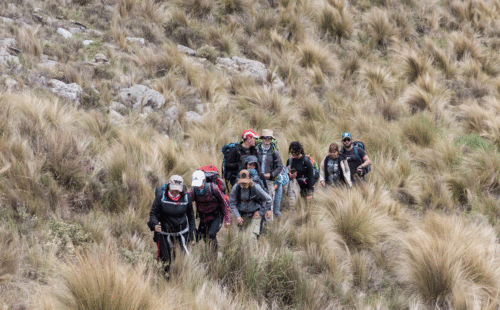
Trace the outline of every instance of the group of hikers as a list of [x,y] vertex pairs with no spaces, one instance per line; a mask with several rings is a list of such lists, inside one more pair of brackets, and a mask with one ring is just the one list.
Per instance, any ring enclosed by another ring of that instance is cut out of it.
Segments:
[[[342,133],[342,148],[335,142],[330,144],[328,152],[318,167],[310,156],[306,155],[299,141],[290,142],[288,153],[291,155],[284,166],[272,130],[265,128],[260,136],[252,130],[245,130],[242,134],[242,142],[225,145],[222,149],[224,158],[222,174],[226,182],[223,182],[216,167],[212,165],[205,166],[192,173],[191,188],[188,192],[183,178],[178,175],[172,175],[167,183],[155,189],[155,197],[150,213],[149,227],[154,233],[154,240],[158,248],[158,259],[163,261],[167,274],[172,258],[175,254],[174,245],[177,241],[181,248],[189,255],[188,244],[204,239],[215,251],[217,247],[217,235],[223,224],[227,229],[232,223],[232,212],[239,227],[249,229],[256,240],[262,232],[264,224],[282,216],[280,209],[283,191],[287,193],[292,204],[300,196],[308,200],[312,198],[317,181],[323,186],[351,186],[361,181],[370,170],[371,162],[362,143],[358,141],[353,141],[350,132]],[[196,215],[199,219],[199,226],[195,229]],[[193,207],[193,201],[196,205],[196,214]],[[227,195],[230,184],[231,189]]]

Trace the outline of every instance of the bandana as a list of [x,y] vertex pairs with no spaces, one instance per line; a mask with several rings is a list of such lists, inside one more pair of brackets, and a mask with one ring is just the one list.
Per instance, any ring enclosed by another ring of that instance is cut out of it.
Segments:
[[178,202],[181,196],[179,193],[176,197],[175,195],[175,197],[171,195],[170,191],[168,191],[168,197],[173,201]]

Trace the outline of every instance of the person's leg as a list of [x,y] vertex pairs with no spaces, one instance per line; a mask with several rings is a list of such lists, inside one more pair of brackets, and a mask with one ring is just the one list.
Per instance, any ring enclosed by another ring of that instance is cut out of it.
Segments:
[[[269,195],[270,195],[273,202],[274,204],[275,194],[274,185],[274,181],[266,180]],[[274,218],[273,219],[274,212],[271,212],[271,219],[270,217],[269,221],[272,222]]]
[[208,228],[209,226],[208,233],[209,243],[213,250],[217,250],[217,244],[218,246],[217,238],[217,234],[222,226],[222,224],[223,218],[219,216],[214,219],[208,222],[207,223]]
[[207,230],[208,226],[207,223],[203,223],[200,219],[200,222],[198,228],[196,237],[196,241],[199,242],[200,239],[206,240],[207,236]]
[[167,240],[167,236],[155,232],[155,240],[156,240],[159,251],[159,258],[162,262],[164,265],[164,269],[167,274],[168,274],[171,263],[172,258],[171,253],[172,250],[170,245]]
[[283,190],[283,185],[281,184],[277,184],[277,188],[276,188],[274,197],[273,206],[273,212],[275,216],[281,217],[282,215],[280,211],[280,207],[282,198]]

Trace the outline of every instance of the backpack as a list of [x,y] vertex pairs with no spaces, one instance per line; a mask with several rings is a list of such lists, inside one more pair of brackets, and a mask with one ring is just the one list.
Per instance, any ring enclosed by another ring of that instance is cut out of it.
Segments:
[[223,154],[222,173],[223,178],[227,181],[228,181],[237,177],[237,172],[231,171],[228,170],[226,166],[228,156],[235,147],[241,143],[238,142],[235,142],[224,145],[221,150]]
[[200,168],[198,169],[205,173],[205,179],[207,183],[213,183],[218,186],[218,187],[222,193],[226,193],[226,186],[222,179],[221,178],[218,170],[216,166],[212,165],[207,165]]
[[320,169],[319,164],[315,161],[311,155],[305,155],[311,162],[314,169],[314,178],[313,187],[316,184],[319,179],[320,175]]
[[[353,141],[352,143],[354,151],[355,156],[363,163],[364,163],[364,160],[360,157],[358,149],[360,148],[366,151],[364,143],[360,141]],[[371,171],[371,165],[364,168],[363,169],[363,175],[365,175]],[[341,154],[343,154],[345,152],[345,148],[343,147],[340,153]]]

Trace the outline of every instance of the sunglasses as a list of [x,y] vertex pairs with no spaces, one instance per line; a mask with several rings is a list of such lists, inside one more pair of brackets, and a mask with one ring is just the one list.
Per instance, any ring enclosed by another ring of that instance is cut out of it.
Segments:
[[265,139],[272,139],[272,137],[270,136],[264,136],[260,138],[264,140]]
[[346,138],[342,140],[344,141],[342,142],[351,141],[351,139],[350,138]]
[[294,155],[298,155],[301,153],[298,151],[292,151],[291,154]]

